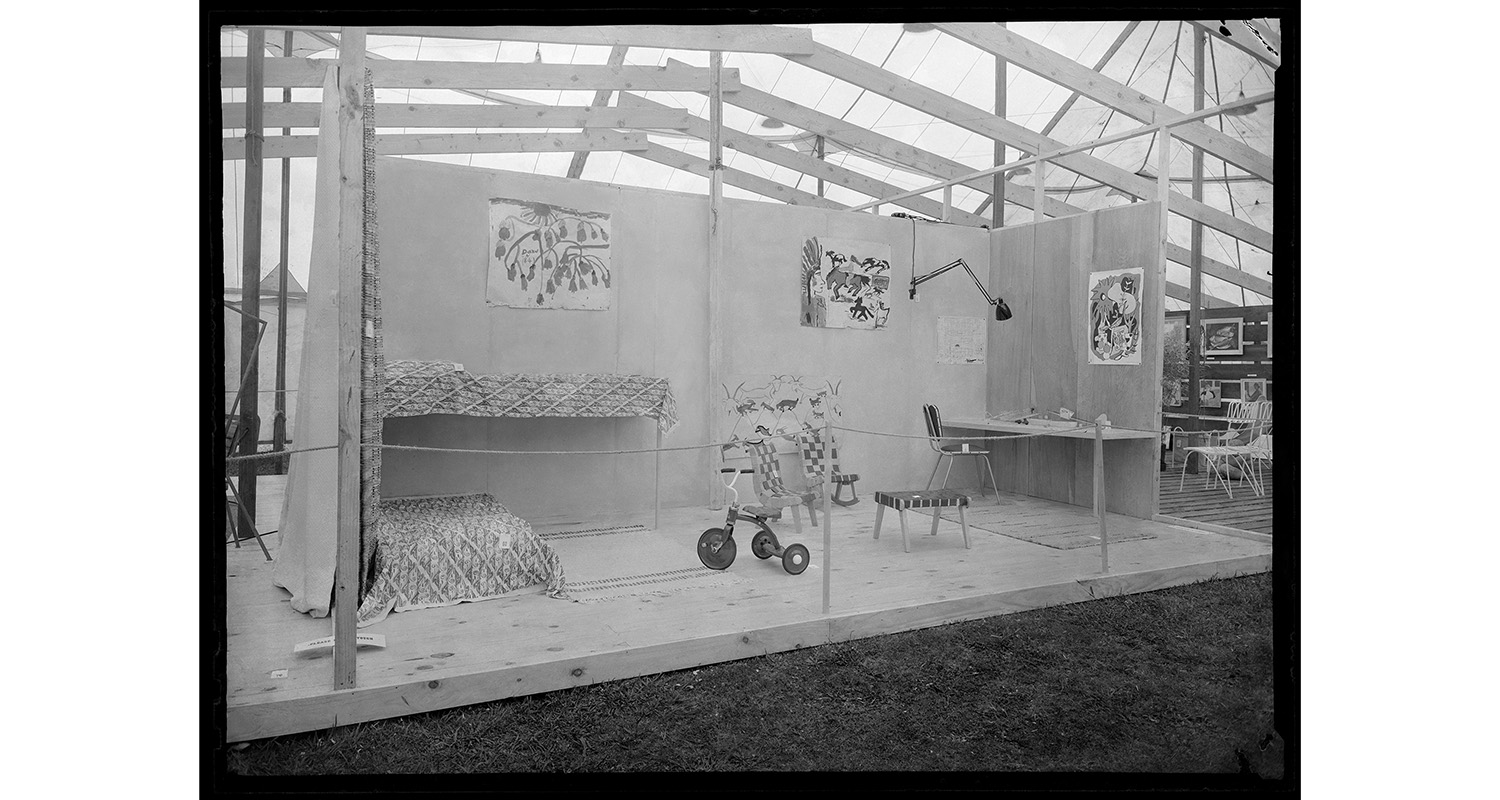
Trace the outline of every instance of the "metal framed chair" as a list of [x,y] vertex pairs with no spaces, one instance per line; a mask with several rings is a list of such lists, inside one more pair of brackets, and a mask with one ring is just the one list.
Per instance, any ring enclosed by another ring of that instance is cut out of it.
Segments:
[[[946,488],[954,458],[961,456],[977,456],[990,476],[990,486],[998,493],[998,488],[989,459],[989,450],[978,448],[968,443],[942,444],[944,437],[940,413],[934,404],[924,404],[923,410],[930,446],[939,455],[926,488],[930,489],[938,468],[947,459],[948,465],[942,488]],[[984,494],[984,476],[976,465],[976,476],[980,483],[980,494]]]
[[1272,401],[1246,401],[1230,400],[1227,407],[1226,419],[1228,426],[1225,430],[1212,434],[1214,444],[1186,448],[1182,473],[1179,482],[1179,492],[1183,488],[1188,462],[1192,454],[1198,454],[1206,470],[1205,488],[1217,479],[1223,484],[1230,498],[1233,499],[1232,471],[1239,472],[1241,484],[1248,482],[1257,497],[1265,494],[1259,478],[1262,473],[1254,462],[1267,449],[1259,442],[1270,429],[1272,420]]

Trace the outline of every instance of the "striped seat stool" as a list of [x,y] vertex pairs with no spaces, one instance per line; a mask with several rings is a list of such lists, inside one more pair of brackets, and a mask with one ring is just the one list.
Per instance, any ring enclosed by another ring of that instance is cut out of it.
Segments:
[[934,508],[931,535],[936,537],[941,508],[957,506],[966,549],[971,549],[971,544],[966,516],[966,508],[969,504],[969,496],[957,490],[947,488],[934,490],[896,491],[876,491],[875,496],[877,511],[873,537],[878,540],[885,506],[896,509],[900,516],[904,551],[910,553],[906,512],[910,508]]

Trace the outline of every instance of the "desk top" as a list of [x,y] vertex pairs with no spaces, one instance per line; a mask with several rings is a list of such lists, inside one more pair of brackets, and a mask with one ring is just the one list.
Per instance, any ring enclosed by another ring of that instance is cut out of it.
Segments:
[[[1095,439],[1094,427],[1090,425],[1074,428],[1053,428],[1041,425],[1022,424],[1011,421],[994,420],[974,418],[943,419],[944,426],[964,429],[1016,434],[1042,434],[1067,438],[1088,439]],[[1152,432],[1107,428],[1104,433],[1104,440],[1130,439],[1157,439],[1161,435]]]

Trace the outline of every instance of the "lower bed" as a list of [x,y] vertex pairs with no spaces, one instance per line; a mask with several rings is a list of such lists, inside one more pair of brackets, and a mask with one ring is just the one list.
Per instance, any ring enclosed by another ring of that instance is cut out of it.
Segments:
[[362,627],[381,621],[391,612],[446,606],[494,598],[516,591],[541,586],[549,597],[568,598],[563,566],[556,552],[533,531],[529,523],[515,516],[489,494],[447,496],[381,500],[381,512],[374,527],[375,543],[368,589],[359,607],[358,624]]

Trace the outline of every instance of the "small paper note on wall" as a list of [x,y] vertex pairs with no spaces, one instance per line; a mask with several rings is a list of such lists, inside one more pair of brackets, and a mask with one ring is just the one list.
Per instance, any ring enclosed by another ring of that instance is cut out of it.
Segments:
[[1138,365],[1142,363],[1141,297],[1144,275],[1143,267],[1089,273],[1085,340],[1088,347],[1088,363],[1092,365]]
[[984,318],[940,316],[938,322],[938,346],[937,361],[941,364],[985,364],[987,335]]
[[511,307],[601,310],[611,307],[613,275],[610,260],[610,214],[601,212],[582,211],[545,203],[504,198],[490,199],[489,238],[489,258],[485,299],[490,305]]

